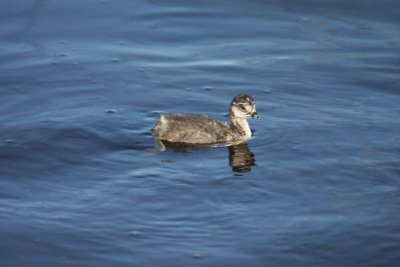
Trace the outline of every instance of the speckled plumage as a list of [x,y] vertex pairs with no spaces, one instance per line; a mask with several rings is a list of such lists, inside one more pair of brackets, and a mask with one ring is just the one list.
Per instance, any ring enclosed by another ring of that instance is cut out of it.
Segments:
[[235,143],[246,141],[251,138],[251,132],[247,122],[247,118],[257,116],[253,99],[249,95],[242,94],[235,97],[232,101],[230,107],[230,114],[231,124],[229,125],[226,123],[209,117],[204,115],[180,114],[170,114],[162,115],[153,128],[153,135],[159,140],[163,140],[171,142],[175,142],[193,144],[212,144],[224,142]]

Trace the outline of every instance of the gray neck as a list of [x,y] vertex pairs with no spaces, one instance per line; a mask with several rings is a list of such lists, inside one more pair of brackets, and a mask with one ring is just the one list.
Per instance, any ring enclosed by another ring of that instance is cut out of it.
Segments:
[[230,126],[233,131],[237,133],[243,137],[243,139],[247,140],[251,138],[251,132],[247,119],[230,116],[231,121],[231,125]]

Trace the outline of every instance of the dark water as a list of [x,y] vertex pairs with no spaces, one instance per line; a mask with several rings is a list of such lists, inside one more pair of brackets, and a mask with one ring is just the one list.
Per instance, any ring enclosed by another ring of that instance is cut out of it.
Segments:
[[[396,266],[400,259],[400,5],[397,1],[104,1],[2,1],[0,14],[0,266],[380,266]],[[261,119],[250,121],[255,136],[246,146],[234,151],[224,147],[181,151],[170,149],[163,153],[152,153],[154,142],[149,130],[160,113],[175,112],[202,113],[224,120],[230,99],[241,90],[254,96]],[[241,154],[252,169],[241,169]],[[238,169],[229,165],[239,159]]]

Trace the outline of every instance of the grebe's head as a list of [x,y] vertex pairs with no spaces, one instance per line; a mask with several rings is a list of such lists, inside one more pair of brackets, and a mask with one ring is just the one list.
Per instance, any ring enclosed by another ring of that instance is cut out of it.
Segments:
[[252,97],[246,94],[240,94],[236,96],[235,96],[232,101],[230,107],[230,115],[231,117],[242,118],[259,118],[256,111],[256,106],[254,101]]

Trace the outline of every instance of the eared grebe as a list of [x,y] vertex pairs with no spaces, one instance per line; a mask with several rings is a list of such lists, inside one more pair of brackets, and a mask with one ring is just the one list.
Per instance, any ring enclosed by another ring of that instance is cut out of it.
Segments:
[[164,141],[190,144],[209,145],[220,143],[225,143],[229,145],[241,143],[250,139],[252,135],[247,119],[250,118],[258,118],[256,111],[255,103],[252,97],[246,94],[240,94],[234,97],[230,105],[229,113],[230,119],[230,124],[220,121],[214,119],[204,115],[174,114],[170,114],[162,115],[153,128],[153,135],[160,141]]

